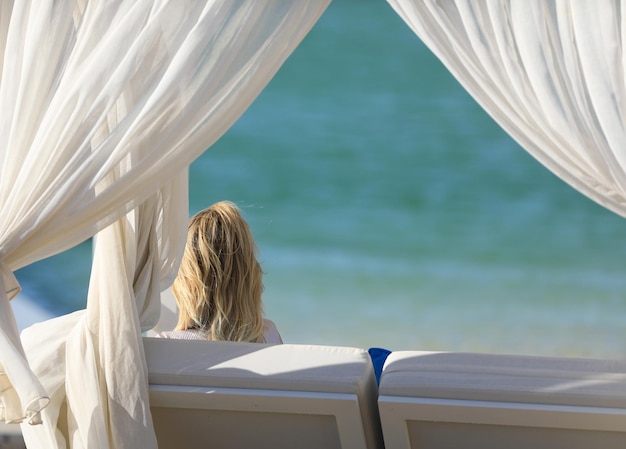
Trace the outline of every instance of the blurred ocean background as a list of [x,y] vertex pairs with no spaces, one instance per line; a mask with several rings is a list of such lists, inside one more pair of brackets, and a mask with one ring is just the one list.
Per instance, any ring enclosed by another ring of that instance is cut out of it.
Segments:
[[[191,167],[190,215],[222,198],[232,200],[242,208],[260,248],[265,278],[265,314],[276,322],[286,342],[408,349],[626,358],[626,221],[576,192],[533,159],[495,124],[383,0],[334,0],[308,36],[240,120]],[[92,247],[89,242],[17,272],[24,294],[56,316],[85,306]]]

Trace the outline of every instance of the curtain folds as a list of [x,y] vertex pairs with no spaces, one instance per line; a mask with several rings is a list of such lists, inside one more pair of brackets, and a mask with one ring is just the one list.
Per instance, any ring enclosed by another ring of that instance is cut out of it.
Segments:
[[617,214],[626,217],[626,116],[625,53],[623,42],[626,30],[622,2],[618,0],[585,1],[531,0],[387,0],[392,7],[487,112],[524,148],[549,169],[576,189]]
[[[234,124],[325,10],[329,0],[307,2],[206,0],[125,0],[109,1],[67,0],[44,2],[2,1],[0,14],[0,272],[0,421],[37,421],[46,402],[54,423],[61,422],[66,431],[46,429],[49,438],[72,447],[154,447],[145,383],[140,332],[158,321],[159,291],[170,283],[177,269],[187,224],[186,167]],[[29,362],[42,364],[42,371],[29,369],[9,301],[19,288],[11,272],[77,244],[98,232],[87,310],[53,322],[43,332],[26,332]],[[63,404],[72,409],[76,397],[90,397],[84,403],[99,403],[102,413],[59,415]],[[132,385],[123,385],[117,360],[124,360],[138,370]],[[140,444],[129,437],[128,422],[145,427]],[[100,437],[117,429],[123,431],[110,442]],[[127,424],[114,424],[125,412],[128,416]],[[60,363],[52,370],[44,361]],[[83,372],[99,375],[92,381]],[[108,406],[98,402],[108,396]]]
[[155,194],[121,219],[98,233],[94,240],[94,257],[86,310],[34,325],[24,330],[22,340],[31,367],[51,396],[51,404],[41,412],[43,426],[22,425],[24,440],[29,447],[67,448],[114,448],[157,447],[148,400],[147,375],[141,332],[152,327],[159,318],[160,302],[160,282],[172,280],[176,273],[172,260],[178,260],[185,240],[187,222],[187,171],[184,170]]

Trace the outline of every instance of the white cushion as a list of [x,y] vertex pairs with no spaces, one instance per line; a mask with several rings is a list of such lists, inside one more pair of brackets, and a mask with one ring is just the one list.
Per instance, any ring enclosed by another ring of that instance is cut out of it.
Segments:
[[626,361],[621,361],[466,353],[401,351],[390,354],[384,366],[380,382],[379,409],[386,449],[394,449],[456,447],[490,449],[586,449],[591,448],[626,449]]
[[211,447],[300,448],[382,448],[382,436],[377,406],[377,387],[371,360],[366,350],[355,348],[309,345],[275,345],[265,344],[143,338],[149,374],[151,408],[160,449],[194,446],[198,441],[207,442]]
[[626,361],[592,359],[464,353],[400,351],[393,353],[387,358],[381,378],[380,395],[516,402],[626,408]]

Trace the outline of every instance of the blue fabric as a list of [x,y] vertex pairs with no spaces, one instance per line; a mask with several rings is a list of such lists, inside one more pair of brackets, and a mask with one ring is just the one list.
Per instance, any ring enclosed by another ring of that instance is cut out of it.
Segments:
[[373,363],[376,378],[377,386],[380,382],[380,378],[385,361],[388,356],[392,351],[382,348],[369,348],[368,351]]

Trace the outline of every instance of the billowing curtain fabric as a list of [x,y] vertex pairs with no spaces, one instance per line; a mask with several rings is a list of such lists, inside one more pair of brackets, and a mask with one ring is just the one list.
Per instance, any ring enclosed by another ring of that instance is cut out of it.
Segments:
[[184,241],[175,243],[185,233],[187,210],[186,194],[187,180],[186,171],[128,214],[96,235],[92,273],[86,310],[31,326],[22,333],[22,340],[30,365],[49,395],[51,402],[41,413],[43,426],[22,425],[23,434],[28,447],[65,448],[113,448],[156,447],[148,400],[147,373],[141,337],[141,325],[150,326],[158,319],[160,280],[171,280],[176,272],[169,260],[177,258],[177,254],[167,252],[167,247],[179,248]]
[[[97,239],[87,312],[77,319],[66,344],[86,354],[96,348],[87,360],[99,360],[91,369],[114,371],[118,348],[103,350],[109,337],[121,329],[102,332],[114,319],[103,315],[102,304],[116,304],[106,312],[125,316],[127,310],[135,310],[118,336],[138,338],[139,317],[145,318],[145,328],[155,321],[153,303],[161,274],[175,270],[181,249],[175,238],[164,237],[164,223],[169,230],[180,227],[181,220],[163,212],[171,201],[187,200],[184,194],[157,197],[169,188],[163,186],[181,175],[189,164],[227,130],[254,99],[323,12],[329,0],[306,2],[263,1],[131,0],[103,1],[73,0],[42,2],[24,1],[0,1],[0,272],[0,420],[37,422],[42,408],[52,398],[27,365],[9,300],[20,290],[12,271],[73,246],[122,218]],[[89,448],[93,433],[115,430],[90,428],[91,435],[78,437]],[[116,405],[104,405],[104,419],[109,421]],[[156,241],[159,257],[143,258]],[[144,229],[150,229],[156,240],[142,241]],[[152,447],[151,441],[126,447]],[[141,347],[130,350],[141,359]],[[102,388],[110,388],[106,380],[98,379]],[[138,409],[145,408],[141,390]],[[63,388],[74,389],[77,384],[67,382]],[[140,419],[143,411],[133,410]]]
[[614,212],[626,217],[626,87],[625,74],[626,50],[623,43],[626,31],[623,2],[616,0],[589,1],[585,0],[387,0],[394,9],[487,112],[523,147],[558,176],[583,193]]

